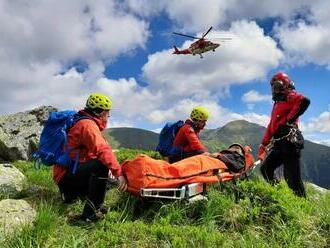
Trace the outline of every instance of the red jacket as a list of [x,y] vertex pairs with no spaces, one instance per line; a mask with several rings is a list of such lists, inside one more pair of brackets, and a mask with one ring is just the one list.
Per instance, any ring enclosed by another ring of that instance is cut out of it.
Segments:
[[[118,177],[122,175],[121,167],[112,151],[111,147],[103,136],[101,132],[105,127],[107,125],[99,119],[95,117],[90,115],[84,111],[80,111],[79,113],[86,116],[90,117],[92,119],[84,119],[79,121],[69,130],[68,135],[68,141],[69,149],[78,148],[79,154],[79,162],[82,163],[92,159],[96,159],[100,160],[103,164],[109,168],[114,175]],[[65,174],[68,169],[62,166],[56,165],[53,168],[53,179],[57,184]],[[76,155],[74,151],[70,153],[71,158],[74,159]]]
[[207,150],[203,144],[201,142],[199,138],[199,134],[200,130],[197,130],[192,127],[192,123],[194,123],[189,119],[185,120],[185,124],[181,127],[176,135],[175,140],[174,138],[173,146],[183,150],[183,152],[190,152],[197,151],[206,152]]
[[286,101],[279,101],[274,103],[269,124],[268,125],[262,141],[262,145],[268,145],[271,139],[278,130],[281,125],[286,125],[287,123],[294,124],[298,124],[298,118],[307,108],[310,102],[308,98],[293,90],[288,93]]

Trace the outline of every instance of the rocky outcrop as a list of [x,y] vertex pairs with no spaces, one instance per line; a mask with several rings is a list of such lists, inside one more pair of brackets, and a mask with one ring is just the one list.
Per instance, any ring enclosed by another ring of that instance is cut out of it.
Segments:
[[18,169],[14,167],[10,164],[0,164],[0,199],[6,198],[17,197],[23,190],[27,184],[27,182],[26,178]]
[[35,210],[24,200],[5,199],[5,200],[0,201],[0,234],[10,235],[16,230],[24,226],[28,225],[32,225],[36,218],[37,214]]
[[48,106],[43,106],[38,108],[28,111],[0,117],[0,160],[5,161],[26,160],[31,158],[32,152],[36,151],[43,125],[48,118],[50,112],[58,110],[54,107]]

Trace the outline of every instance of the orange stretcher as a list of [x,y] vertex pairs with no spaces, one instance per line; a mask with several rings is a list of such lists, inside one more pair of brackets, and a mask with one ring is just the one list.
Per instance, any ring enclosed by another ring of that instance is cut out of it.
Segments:
[[189,196],[191,191],[200,193],[205,191],[205,184],[209,184],[229,181],[249,175],[254,169],[258,163],[254,163],[254,158],[250,152],[245,152],[245,158],[246,166],[244,170],[239,173],[231,173],[223,162],[216,158],[205,155],[199,155],[187,158],[178,162],[171,164],[163,160],[157,160],[145,155],[138,155],[135,159],[125,161],[122,166],[122,170],[128,181],[128,191],[135,195],[145,197],[159,197],[168,198],[169,193],[168,192],[162,195],[162,192],[170,191],[174,193],[171,199],[180,199],[184,197],[182,195]]

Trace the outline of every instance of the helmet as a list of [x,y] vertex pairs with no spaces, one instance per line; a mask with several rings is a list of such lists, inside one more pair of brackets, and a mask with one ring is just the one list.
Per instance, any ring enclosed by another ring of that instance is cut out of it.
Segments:
[[190,115],[191,119],[198,121],[204,121],[208,120],[209,114],[206,108],[202,107],[203,106],[199,106],[194,108],[193,109]]
[[90,109],[94,109],[98,108],[104,110],[110,110],[112,106],[112,102],[110,98],[100,93],[92,93],[89,97],[86,103],[86,107]]
[[286,73],[282,72],[277,72],[272,78],[270,82],[272,88],[276,81],[277,84],[281,84],[284,89],[286,89],[293,86],[293,82]]
[[232,144],[227,148],[229,149],[233,149],[237,151],[240,155],[244,156],[245,154],[245,150],[241,144],[238,143],[234,143]]

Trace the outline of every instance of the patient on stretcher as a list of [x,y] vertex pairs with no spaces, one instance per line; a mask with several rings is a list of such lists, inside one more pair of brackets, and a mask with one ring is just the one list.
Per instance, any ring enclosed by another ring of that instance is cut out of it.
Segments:
[[128,191],[136,195],[140,195],[140,190],[148,188],[174,188],[193,183],[205,183],[207,184],[223,182],[229,181],[244,175],[247,170],[253,165],[254,161],[253,157],[248,146],[243,148],[241,145],[233,144],[226,149],[219,152],[207,155],[203,154],[190,157],[171,164],[166,161],[154,159],[146,155],[138,155],[132,160],[125,161],[122,165],[123,174],[126,176],[128,183]]
[[239,143],[235,143],[231,145],[226,149],[216,153],[210,154],[210,156],[218,159],[224,163],[230,172],[234,173],[238,173],[245,169],[246,165],[245,150],[242,145],[238,144]]

